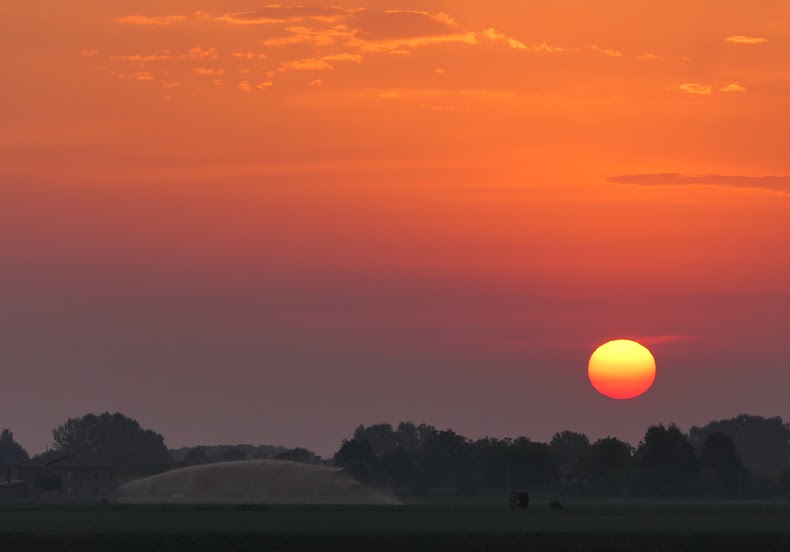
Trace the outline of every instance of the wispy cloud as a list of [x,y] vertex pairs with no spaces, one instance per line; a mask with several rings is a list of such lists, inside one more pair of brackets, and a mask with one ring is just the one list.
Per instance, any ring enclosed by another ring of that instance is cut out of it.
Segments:
[[225,73],[224,69],[219,69],[204,67],[200,67],[193,69],[193,73],[204,76],[221,76]]
[[493,28],[489,28],[482,32],[476,34],[476,43],[485,43],[504,44],[515,50],[521,50],[526,52],[551,54],[568,52],[569,50],[565,48],[550,45],[544,42],[539,44],[528,45]]
[[506,45],[513,49],[520,50],[527,50],[528,48],[524,43],[505,34],[497,31],[493,28],[489,28],[479,34],[482,39],[493,43],[501,43]]
[[346,29],[328,28],[314,28],[299,26],[286,28],[285,30],[289,35],[264,39],[263,44],[269,47],[278,47],[304,44],[308,44],[316,46],[330,46],[335,44],[339,41],[346,41],[351,38],[353,33]]
[[790,193],[790,176],[749,176],[709,174],[705,175],[690,175],[679,173],[657,173],[655,174],[638,174],[617,176],[608,178],[608,182],[616,184],[625,184],[643,186],[712,186],[766,190]]
[[615,49],[603,48],[596,45],[592,45],[588,47],[588,48],[601,53],[609,57],[623,57],[623,53]]
[[386,53],[402,55],[411,53],[417,48],[446,44],[457,43],[470,45],[474,45],[479,42],[476,33],[469,31],[427,36],[394,38],[378,40],[369,40],[354,38],[348,42],[349,45],[364,52],[375,53]]
[[678,86],[677,85],[677,89],[688,94],[693,95],[707,96],[712,94],[713,88],[712,86],[698,83],[685,83]]
[[719,88],[720,92],[731,93],[740,93],[747,92],[747,88],[743,86],[740,82],[733,82],[724,85]]
[[215,48],[209,48],[195,47],[185,52],[179,53],[175,53],[169,50],[163,50],[162,52],[150,54],[137,54],[113,56],[109,59],[116,61],[126,61],[134,63],[159,62],[163,61],[184,60],[190,59],[195,60],[210,59],[214,60],[219,59],[220,55],[219,51]]
[[363,56],[359,54],[345,53],[340,53],[324,56],[322,59],[326,61],[343,61],[361,64],[364,60]]
[[329,71],[334,70],[334,66],[328,62],[349,62],[357,64],[361,64],[364,59],[362,55],[344,52],[342,53],[334,54],[318,57],[308,58],[281,62],[277,70],[280,72],[297,71]]
[[755,37],[740,35],[734,35],[723,39],[727,42],[737,44],[745,44],[750,45],[766,43],[768,39],[761,37]]
[[[689,341],[694,341],[702,339],[694,336],[690,336],[675,334],[668,335],[620,335],[617,339],[626,339],[631,340],[646,346],[652,346]],[[600,346],[600,342],[582,342],[569,345],[576,348],[593,349]]]
[[334,69],[334,67],[322,58],[308,58],[283,62],[278,66],[278,71],[282,72],[291,71],[330,71]]
[[[130,63],[125,73],[149,69],[149,64],[173,62],[174,68],[160,69],[156,74],[166,77],[180,71],[211,78],[183,80],[184,86],[222,85],[218,77],[225,75],[239,75],[255,92],[258,73],[269,82],[289,72],[324,73],[341,69],[342,64],[385,63],[383,56],[414,55],[425,50],[455,47],[458,55],[479,48],[488,56],[502,55],[508,50],[525,54],[550,55],[579,51],[548,43],[529,43],[493,28],[471,28],[445,13],[402,9],[363,8],[355,9],[329,5],[309,6],[270,4],[254,10],[222,13],[201,11],[187,15],[129,15],[117,18],[116,22],[134,25],[170,26],[185,22],[195,22],[203,30],[207,26],[223,28],[227,25],[260,26],[260,31],[253,29],[248,43],[237,42],[232,49],[220,52],[217,48],[195,47],[188,50],[163,50],[110,56],[109,61]],[[316,75],[304,80],[317,89],[323,82]],[[597,47],[603,54],[615,57],[621,56],[620,52]],[[227,81],[228,87],[239,86],[237,81]],[[260,64],[252,63],[259,60],[268,60]],[[437,70],[436,75],[444,74],[444,70]],[[437,102],[424,105],[443,105]]]
[[335,23],[347,18],[357,10],[348,10],[344,8],[335,6],[319,7],[296,6],[288,7],[280,5],[272,5],[253,11],[226,13],[213,19],[230,24],[245,25],[265,25],[289,23],[296,23],[308,21],[318,21],[328,23]]
[[215,48],[211,48],[205,49],[201,47],[194,47],[188,52],[187,56],[191,59],[205,59],[203,58],[218,59],[219,57],[219,51]]
[[154,54],[137,54],[113,56],[109,59],[116,61],[126,61],[134,63],[140,63],[162,61],[167,61],[179,59],[186,59],[186,55],[176,55],[172,54],[168,51],[163,51],[165,52]]
[[179,15],[157,16],[131,15],[119,17],[113,20],[118,23],[138,25],[167,26],[185,22],[187,20],[187,16]]
[[698,337],[679,335],[660,335],[656,336],[646,336],[630,338],[644,345],[659,345],[679,342],[696,340],[700,339]]
[[119,78],[122,79],[129,79],[141,81],[151,81],[155,80],[155,76],[151,72],[144,71],[140,72],[136,72],[136,73],[120,75]]
[[453,43],[471,45],[500,44],[515,50],[538,53],[558,53],[568,51],[564,48],[546,44],[528,45],[517,39],[491,28],[478,32],[464,28],[451,17],[442,13],[433,14],[428,12],[408,10],[357,10],[349,11],[343,24],[326,28],[317,28],[302,26],[291,26],[286,29],[287,35],[263,39],[263,45],[271,47],[279,47],[308,44],[320,46],[342,45],[346,48],[364,53],[383,53],[401,55],[409,54],[420,48]]
[[527,50],[532,53],[545,53],[550,54],[563,53],[570,52],[570,49],[556,46],[552,46],[544,42],[536,45],[528,46]]
[[231,53],[231,57],[238,59],[244,59],[248,60],[259,59],[264,59],[268,56],[264,53],[247,50],[239,50]]

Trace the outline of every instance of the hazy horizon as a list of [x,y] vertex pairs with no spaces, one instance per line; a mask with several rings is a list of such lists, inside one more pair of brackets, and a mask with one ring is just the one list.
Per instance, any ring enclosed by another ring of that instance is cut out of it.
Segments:
[[[169,447],[246,443],[305,447],[330,456],[359,424],[424,422],[472,437],[522,435],[544,442],[563,428],[637,444],[650,424],[675,422],[683,429],[743,413],[790,418],[788,352],[790,337],[790,210],[789,105],[790,4],[675,0],[649,6],[625,0],[538,2],[456,0],[316,1],[273,6],[248,0],[146,1],[47,0],[0,6],[0,45],[8,84],[0,92],[0,368],[0,421],[30,453],[43,452],[57,424],[89,412],[120,411],[163,435]],[[657,358],[657,380],[644,396],[621,402],[604,398],[587,381],[587,361],[597,346],[618,337],[640,340]]]

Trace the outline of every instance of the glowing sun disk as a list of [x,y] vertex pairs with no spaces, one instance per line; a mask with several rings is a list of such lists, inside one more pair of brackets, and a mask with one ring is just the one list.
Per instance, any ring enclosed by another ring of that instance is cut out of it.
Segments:
[[588,376],[594,388],[604,395],[617,399],[631,399],[643,394],[653,385],[656,374],[656,366],[654,358],[648,349],[635,341],[627,340],[615,340],[600,346],[591,356],[588,367]]

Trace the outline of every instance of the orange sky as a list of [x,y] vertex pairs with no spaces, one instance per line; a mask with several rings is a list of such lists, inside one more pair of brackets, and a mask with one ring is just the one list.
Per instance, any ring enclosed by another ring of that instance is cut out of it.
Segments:
[[[476,435],[524,434],[541,440],[564,428],[637,440],[649,422],[674,421],[684,426],[745,411],[790,417],[786,404],[788,319],[790,171],[785,138],[790,134],[790,6],[787,2],[434,0],[282,3],[221,1],[46,1],[0,5],[0,51],[4,84],[0,92],[0,363],[7,375],[0,397],[0,417],[34,453],[50,441],[49,428],[89,410],[119,409],[162,431],[171,446],[213,442],[270,442],[313,447],[326,455],[358,424],[412,418]],[[618,337],[642,338],[655,354],[659,368],[655,389],[627,406],[598,397],[586,379],[586,359],[598,343]],[[216,414],[199,406],[217,404]]]

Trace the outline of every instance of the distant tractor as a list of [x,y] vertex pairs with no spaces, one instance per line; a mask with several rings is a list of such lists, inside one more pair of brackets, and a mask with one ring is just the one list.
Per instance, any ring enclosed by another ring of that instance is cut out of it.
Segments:
[[509,505],[511,510],[522,509],[528,509],[529,503],[529,496],[528,492],[524,491],[512,491],[509,496]]

